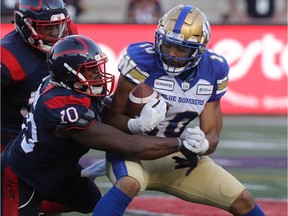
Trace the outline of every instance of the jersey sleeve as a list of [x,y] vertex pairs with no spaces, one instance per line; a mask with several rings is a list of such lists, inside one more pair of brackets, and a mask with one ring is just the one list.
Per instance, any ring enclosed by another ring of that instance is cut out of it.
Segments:
[[54,97],[44,102],[47,110],[51,119],[48,120],[53,124],[52,126],[55,130],[60,131],[79,130],[83,130],[89,127],[95,120],[95,114],[91,106],[91,99],[88,97],[75,97],[75,95],[68,96],[62,96]]
[[2,46],[1,47],[1,54],[6,57],[5,58],[1,58],[1,84],[6,85],[11,85],[24,80],[26,79],[26,75],[21,65],[18,60],[6,47]]
[[57,124],[55,129],[58,131],[68,131],[74,129],[78,130],[82,130],[88,128],[95,120],[95,116],[94,112],[90,109],[88,109],[86,113],[85,113],[76,120],[78,121],[66,123],[62,122],[61,121],[58,125]]
[[152,43],[146,42],[142,42],[140,43],[130,44],[124,53],[122,58],[119,63],[118,68],[119,72],[131,82],[138,84],[145,81],[149,76],[149,71],[154,71],[150,69],[155,65],[155,63],[154,59],[155,55]]
[[214,86],[214,91],[212,96],[209,100],[208,102],[211,102],[220,100],[221,98],[226,92],[228,88],[228,81],[229,69],[230,69],[228,64],[225,58],[221,55],[215,53],[211,53],[209,57],[211,60],[213,71],[215,77]]

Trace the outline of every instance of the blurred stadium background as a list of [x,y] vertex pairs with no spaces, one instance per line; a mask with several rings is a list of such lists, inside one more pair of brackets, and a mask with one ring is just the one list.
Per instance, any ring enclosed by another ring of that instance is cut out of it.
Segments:
[[[126,10],[129,0],[121,0],[117,1],[113,0],[104,0],[106,1],[98,0],[64,0],[64,2],[78,2],[81,6],[83,10],[79,15],[75,21],[79,23],[124,23],[126,20]],[[223,15],[227,13],[229,9],[227,5],[227,0],[218,0],[211,2],[211,0],[159,0],[163,13],[168,10],[177,5],[182,4],[191,4],[202,9],[212,24],[223,24]],[[15,0],[1,0],[1,14],[2,22],[10,22],[13,18],[13,9]],[[279,24],[283,24],[287,23],[287,18],[283,18],[283,19],[275,21],[271,20],[265,20],[265,23]],[[284,0],[276,0],[276,13],[282,10],[284,5]],[[237,0],[237,6],[243,11],[245,6],[244,0]],[[232,19],[231,23],[235,22],[238,23],[238,21]]]
[[[283,59],[287,62],[288,51],[287,44],[287,17],[279,21],[268,20],[260,25],[270,24],[279,26],[286,26],[286,31],[281,31],[281,47],[279,52],[283,53],[282,57],[276,56],[276,66],[278,66],[284,77],[278,82],[277,78],[259,84],[255,79],[255,91],[260,88],[265,89],[267,83],[277,90],[277,93],[282,92],[279,102],[284,104],[281,109],[274,113],[253,111],[252,113],[224,113],[224,124],[222,132],[222,138],[218,149],[212,156],[216,162],[228,170],[247,186],[256,198],[264,200],[271,199],[278,200],[287,204],[287,84],[288,66]],[[107,0],[103,1],[97,0],[80,0],[83,10],[80,15],[74,18],[75,22],[81,24],[121,24],[126,22],[126,8],[129,0]],[[226,0],[219,0],[215,1],[207,0],[161,0],[162,11],[164,12],[179,4],[192,4],[202,9],[209,19],[211,24],[220,26],[219,28],[228,24],[239,24],[237,20],[233,20],[229,23],[224,23],[222,17],[228,10]],[[10,23],[13,18],[13,12],[14,0],[1,0],[1,23]],[[91,150],[82,160],[83,165],[88,165],[104,157],[104,153],[99,151]],[[96,179],[97,184],[104,194],[112,185],[106,177],[101,177]],[[140,196],[153,196],[170,197],[161,193],[147,191]],[[138,213],[127,212],[126,216],[139,215],[157,215],[152,213],[148,214],[141,213],[141,208]],[[277,0],[277,11],[283,7],[283,1]],[[79,216],[85,214],[71,213],[67,213],[62,216]],[[238,0],[239,7],[244,8],[243,0]],[[287,215],[287,207],[281,214],[281,216]],[[255,67],[258,69],[263,69],[263,65]],[[246,88],[249,84],[244,84],[242,88]],[[270,88],[266,88],[268,97]],[[262,64],[258,59],[256,64]],[[275,65],[268,70],[275,69]],[[261,75],[264,71],[257,71]],[[251,36],[244,34],[245,38]],[[256,24],[252,22],[245,24]],[[268,27],[266,32],[270,33]],[[115,40],[120,39],[116,37]]]

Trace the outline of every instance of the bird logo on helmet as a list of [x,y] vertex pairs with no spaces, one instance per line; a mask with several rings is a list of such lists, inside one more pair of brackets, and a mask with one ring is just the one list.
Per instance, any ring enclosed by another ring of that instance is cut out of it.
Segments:
[[[201,10],[193,6],[187,5],[182,5],[175,7],[166,13],[160,20],[157,28],[155,32],[155,51],[159,58],[157,63],[159,67],[165,71],[168,75],[173,76],[177,76],[183,72],[187,71],[196,66],[199,62],[202,56],[205,51],[210,39],[210,26],[206,16]],[[164,53],[161,48],[163,42],[166,42],[187,49],[187,54],[185,58],[178,58]],[[178,62],[185,61],[185,63],[183,66]],[[169,65],[169,62],[176,62],[176,63]]]

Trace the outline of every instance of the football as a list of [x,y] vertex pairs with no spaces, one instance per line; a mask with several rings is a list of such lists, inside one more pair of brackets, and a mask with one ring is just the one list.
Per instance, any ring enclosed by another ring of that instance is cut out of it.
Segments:
[[139,83],[141,84],[136,85],[129,94],[129,97],[127,107],[127,115],[132,118],[139,116],[143,107],[150,99],[155,98],[159,98],[159,96],[157,92],[150,86],[144,83]]

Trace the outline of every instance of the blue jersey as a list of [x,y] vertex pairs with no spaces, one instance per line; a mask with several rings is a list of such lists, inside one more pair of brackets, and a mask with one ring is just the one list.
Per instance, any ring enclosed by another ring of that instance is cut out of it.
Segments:
[[32,105],[31,112],[25,117],[21,132],[16,138],[11,141],[4,151],[3,156],[17,176],[29,185],[41,193],[49,195],[55,193],[60,185],[72,174],[80,158],[88,152],[89,148],[68,137],[61,137],[54,135],[57,131],[82,130],[90,126],[95,121],[101,121],[102,109],[102,100],[99,98],[92,98],[72,90],[70,90],[50,84],[49,77],[40,86],[35,96],[35,99]]
[[200,115],[204,108],[206,103],[217,101],[225,94],[228,84],[228,77],[229,67],[224,57],[209,50],[204,53],[198,65],[189,71],[185,72],[185,76],[170,76],[157,65],[157,57],[155,54],[152,43],[144,42],[129,45],[118,67],[119,71],[130,81],[137,84],[141,82],[147,83],[155,89],[165,99],[169,106],[168,111],[165,118],[151,134],[153,135],[169,137],[178,137],[183,131],[186,125],[190,123],[194,119]]

